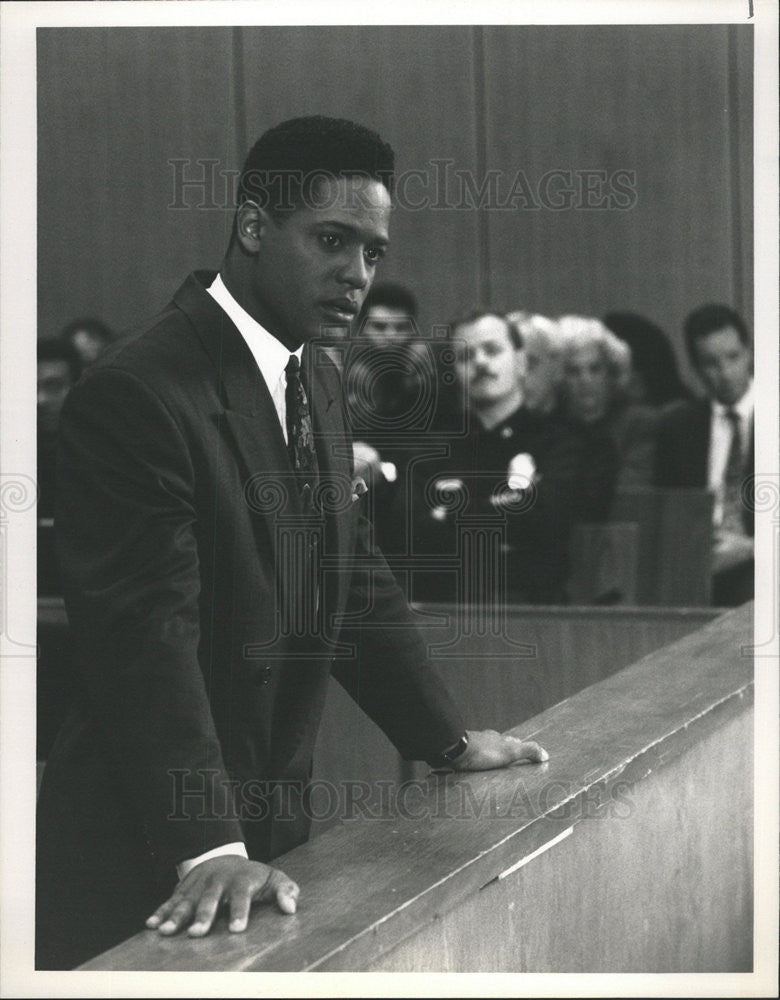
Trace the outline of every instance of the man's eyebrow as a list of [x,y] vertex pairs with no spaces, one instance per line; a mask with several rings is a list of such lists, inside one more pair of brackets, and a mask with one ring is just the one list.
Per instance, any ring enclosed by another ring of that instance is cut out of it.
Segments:
[[[351,235],[362,233],[361,227],[351,225],[338,220],[325,220],[319,220],[314,223],[314,228],[319,229],[336,229]],[[386,247],[390,245],[389,238],[381,235],[377,235],[372,238],[371,242],[380,244]]]

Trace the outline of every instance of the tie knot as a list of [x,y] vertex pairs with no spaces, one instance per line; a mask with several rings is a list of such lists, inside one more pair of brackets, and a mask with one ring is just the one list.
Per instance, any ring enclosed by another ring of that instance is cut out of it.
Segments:
[[297,355],[291,354],[285,369],[287,376],[297,377],[300,369],[300,363]]

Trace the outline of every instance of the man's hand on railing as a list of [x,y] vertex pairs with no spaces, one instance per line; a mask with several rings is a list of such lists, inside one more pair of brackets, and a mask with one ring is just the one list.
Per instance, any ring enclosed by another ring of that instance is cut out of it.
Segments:
[[233,855],[226,855],[207,860],[199,864],[180,881],[171,897],[158,908],[146,921],[147,928],[156,929],[163,935],[171,935],[187,927],[189,936],[198,937],[209,933],[220,906],[224,902],[229,909],[229,930],[240,933],[246,929],[251,905],[256,902],[275,902],[283,914],[295,913],[300,889],[297,884],[281,871],[265,864]]
[[549,760],[549,754],[535,741],[524,741],[510,735],[503,735],[493,730],[467,731],[468,744],[464,753],[453,761],[452,768],[458,771],[475,771],[506,767],[520,762],[539,763]]

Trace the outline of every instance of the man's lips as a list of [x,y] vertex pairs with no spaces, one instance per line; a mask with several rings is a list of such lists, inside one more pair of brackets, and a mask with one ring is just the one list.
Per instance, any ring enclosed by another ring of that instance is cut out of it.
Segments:
[[326,300],[321,304],[325,311],[342,319],[349,320],[354,319],[359,310],[358,304],[352,300],[347,298],[338,298],[331,300]]

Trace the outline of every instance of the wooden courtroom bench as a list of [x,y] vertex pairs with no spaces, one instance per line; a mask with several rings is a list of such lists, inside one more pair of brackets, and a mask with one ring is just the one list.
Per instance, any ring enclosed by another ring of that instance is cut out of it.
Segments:
[[570,603],[577,605],[636,605],[638,584],[638,547],[639,525],[635,523],[616,522],[600,524],[577,524],[573,527],[571,542],[571,566],[566,588]]
[[636,604],[665,606],[688,607],[710,604],[712,567],[712,522],[713,496],[709,491],[697,489],[635,489],[618,491],[610,515],[610,522],[637,524]]
[[278,865],[303,887],[297,914],[289,916],[258,907],[245,934],[230,934],[223,919],[206,939],[164,938],[147,930],[80,967],[87,970],[378,971],[738,972],[752,969],[752,636],[752,605],[746,605],[560,702],[514,729],[517,735],[536,738],[551,753],[548,763],[466,775],[437,775],[406,784],[384,816],[358,815],[279,859]]

